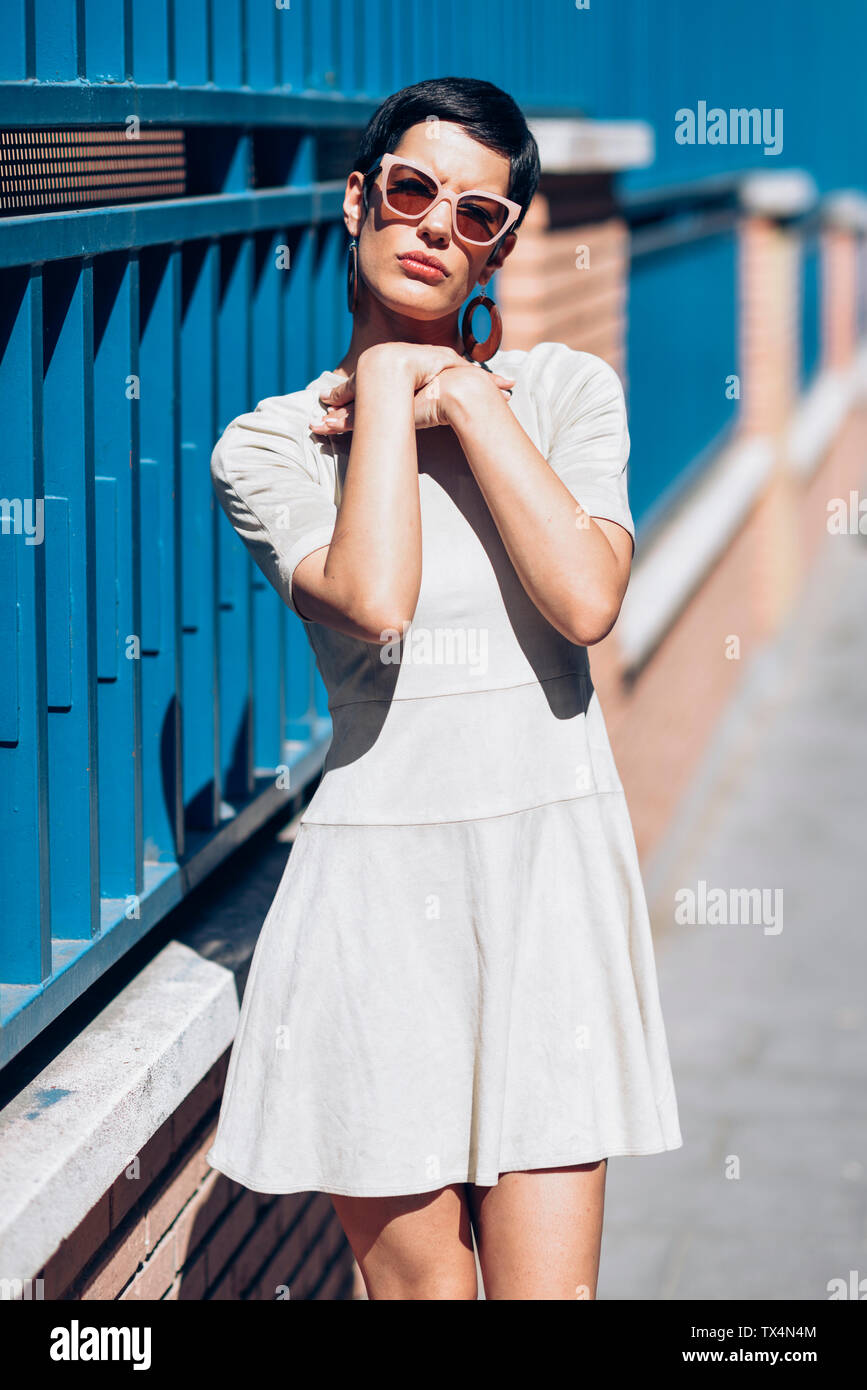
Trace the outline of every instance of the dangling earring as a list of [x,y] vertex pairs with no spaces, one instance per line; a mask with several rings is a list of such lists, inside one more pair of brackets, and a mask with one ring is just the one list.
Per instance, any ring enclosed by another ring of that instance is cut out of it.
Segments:
[[358,298],[358,263],[357,240],[352,238],[349,248],[347,282],[347,297],[349,312],[354,315],[356,311]]
[[[466,306],[461,325],[461,333],[467,356],[473,361],[480,362],[486,361],[498,351],[502,337],[502,318],[495,303],[483,290]],[[488,338],[480,343],[472,333],[472,320],[475,310],[483,305],[487,308],[490,318],[490,332]]]

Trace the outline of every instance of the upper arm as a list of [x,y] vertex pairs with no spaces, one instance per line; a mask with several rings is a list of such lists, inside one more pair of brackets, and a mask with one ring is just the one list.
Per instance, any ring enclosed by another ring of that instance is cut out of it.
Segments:
[[603,530],[627,578],[634,548],[635,528],[629,505],[627,471],[630,445],[625,398],[619,377],[611,366],[598,357],[559,345],[543,368],[549,392],[551,427],[548,461],[575,498]]
[[329,552],[329,545],[312,551],[296,562],[292,580],[292,590],[294,598],[294,610],[304,622],[316,622],[333,628],[349,636],[368,642],[378,642],[386,639],[372,633],[359,623],[353,620],[331,596],[332,582],[324,571]]
[[305,623],[315,620],[300,611],[295,600],[293,579],[297,565],[313,552],[327,553],[337,518],[337,506],[329,488],[318,479],[305,456],[298,434],[299,422],[281,406],[278,397],[261,402],[255,411],[238,417],[226,429],[212,452],[210,471],[215,492],[228,519],[263,573],[290,609]]

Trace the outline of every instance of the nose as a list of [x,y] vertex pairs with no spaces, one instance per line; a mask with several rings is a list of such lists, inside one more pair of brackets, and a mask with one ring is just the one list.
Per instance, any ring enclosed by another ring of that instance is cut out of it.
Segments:
[[452,207],[451,202],[444,194],[425,214],[421,221],[419,226],[441,240],[449,241],[452,230]]

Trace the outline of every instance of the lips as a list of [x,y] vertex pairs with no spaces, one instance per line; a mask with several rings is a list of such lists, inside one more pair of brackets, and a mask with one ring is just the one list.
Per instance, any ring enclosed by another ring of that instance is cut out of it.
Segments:
[[435,273],[442,277],[448,274],[446,268],[440,260],[425,253],[415,251],[401,254],[398,258],[406,270],[417,270],[431,275]]

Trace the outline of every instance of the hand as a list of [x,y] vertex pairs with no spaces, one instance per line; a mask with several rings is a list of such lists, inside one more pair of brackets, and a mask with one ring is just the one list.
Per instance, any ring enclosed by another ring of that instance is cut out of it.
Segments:
[[[393,362],[399,378],[398,368],[405,370],[414,394],[414,422],[417,429],[448,425],[446,380],[458,375],[462,378],[471,373],[474,378],[480,374],[508,400],[514,379],[486,371],[468,363],[467,359],[450,348],[396,342],[379,344],[363,353],[359,359],[359,368],[365,356],[372,354]],[[310,425],[312,432],[325,436],[352,431],[357,381],[357,370],[319,398],[328,409],[325,418]]]

